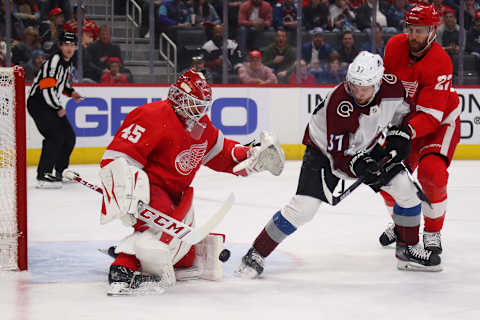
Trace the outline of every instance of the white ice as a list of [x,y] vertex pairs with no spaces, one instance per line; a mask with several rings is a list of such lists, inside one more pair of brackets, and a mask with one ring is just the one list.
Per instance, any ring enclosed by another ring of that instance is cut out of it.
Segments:
[[[300,161],[290,161],[281,177],[274,177],[266,173],[249,178],[241,178],[204,169],[200,170],[195,181],[197,222],[202,223],[232,191],[238,199],[231,211],[215,231],[227,234],[226,247],[231,249],[232,257],[225,265],[225,279],[220,282],[197,281],[183,282],[159,296],[124,297],[107,297],[105,293],[107,272],[111,259],[96,250],[110,246],[130,231],[118,222],[99,226],[100,195],[78,184],[65,185],[62,190],[39,190],[34,188],[35,168],[28,168],[28,223],[30,270],[26,272],[0,272],[0,320],[141,319],[301,319],[306,316],[315,319],[480,319],[480,219],[478,207],[480,188],[480,161],[455,161],[450,170],[448,211],[443,234],[443,271],[439,273],[405,272],[397,270],[393,248],[380,248],[377,238],[389,220],[381,198],[363,185],[336,207],[322,206],[313,220],[284,241],[267,261],[263,278],[254,280],[239,280],[232,275],[242,256],[270,218],[295,193],[300,165]],[[97,182],[97,167],[92,165],[71,166],[92,182]]]

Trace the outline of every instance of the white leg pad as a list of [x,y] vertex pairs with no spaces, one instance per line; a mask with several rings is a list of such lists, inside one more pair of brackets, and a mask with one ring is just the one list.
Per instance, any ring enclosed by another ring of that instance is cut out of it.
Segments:
[[200,268],[202,271],[200,278],[213,281],[220,281],[223,277],[223,263],[219,260],[219,256],[221,252],[224,248],[223,241],[223,235],[210,234],[203,240],[194,246],[196,251],[194,265]]
[[161,277],[161,281],[165,287],[169,287],[175,284],[176,280],[173,268],[171,254],[168,246],[159,240],[157,235],[147,230],[137,236],[134,247],[136,255],[141,264],[141,270],[146,273],[159,276]]

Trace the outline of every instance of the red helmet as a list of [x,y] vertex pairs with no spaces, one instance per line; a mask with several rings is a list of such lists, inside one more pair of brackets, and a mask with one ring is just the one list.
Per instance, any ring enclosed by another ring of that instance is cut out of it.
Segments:
[[440,21],[439,13],[438,12],[433,5],[428,5],[420,3],[411,8],[405,16],[405,20],[407,24],[416,25],[431,26],[435,26],[439,25]]
[[192,69],[180,76],[176,82],[169,87],[168,99],[176,111],[181,113],[191,119],[197,122],[205,115],[211,103],[212,97],[212,91],[203,74]]

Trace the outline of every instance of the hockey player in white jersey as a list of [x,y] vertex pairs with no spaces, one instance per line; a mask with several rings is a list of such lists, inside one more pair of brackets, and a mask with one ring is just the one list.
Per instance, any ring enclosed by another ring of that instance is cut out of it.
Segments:
[[303,142],[306,146],[296,193],[287,205],[277,211],[255,240],[252,246],[244,257],[237,272],[239,276],[252,278],[262,274],[264,267],[264,259],[287,237],[313,218],[322,202],[332,203],[333,191],[341,179],[361,179],[375,191],[384,190],[391,194],[396,200],[394,211],[395,231],[397,235],[396,254],[399,269],[406,270],[437,271],[441,270],[441,261],[439,256],[423,248],[419,241],[419,229],[421,213],[421,205],[414,186],[401,162],[409,155],[411,134],[406,126],[408,115],[414,110],[414,106],[401,83],[394,75],[384,74],[383,60],[380,56],[362,50],[349,66],[346,80],[334,88],[313,112],[304,136]]

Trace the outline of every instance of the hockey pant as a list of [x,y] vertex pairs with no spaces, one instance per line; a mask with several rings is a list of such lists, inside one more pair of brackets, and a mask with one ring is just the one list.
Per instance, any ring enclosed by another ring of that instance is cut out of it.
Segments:
[[[457,118],[456,126],[443,125],[434,133],[413,141],[412,144],[412,151],[408,160],[408,164],[413,171],[417,169],[417,176],[424,192],[432,204],[433,209],[425,203],[422,203],[422,209],[424,217],[424,230],[427,232],[438,232],[442,230],[446,213],[447,201],[447,187],[449,174],[447,170],[451,162],[456,147],[459,141],[459,122]],[[388,214],[392,214],[393,208],[395,201],[387,192],[381,192],[388,210]]]
[[[267,257],[277,246],[281,242],[301,226],[313,219],[322,202],[328,202],[324,192],[332,192],[341,180],[332,173],[329,160],[319,151],[307,146],[303,160],[296,194],[282,210],[277,211],[254,242],[253,246],[263,257]],[[399,239],[409,244],[416,244],[419,240],[419,229],[421,209],[421,204],[417,197],[415,188],[404,171],[395,170],[396,174],[387,184],[378,188],[388,191],[395,199],[397,204],[394,208],[394,218]],[[323,191],[322,174],[322,168],[325,173],[325,182],[329,190]]]
[[42,145],[42,149],[37,171],[37,176],[40,177],[47,173],[52,173],[54,168],[57,173],[61,173],[69,166],[70,156],[76,143],[76,137],[72,127],[67,117],[58,117],[57,111],[41,100],[34,97],[30,97],[27,104],[27,108],[35,123],[38,130],[44,138]]

